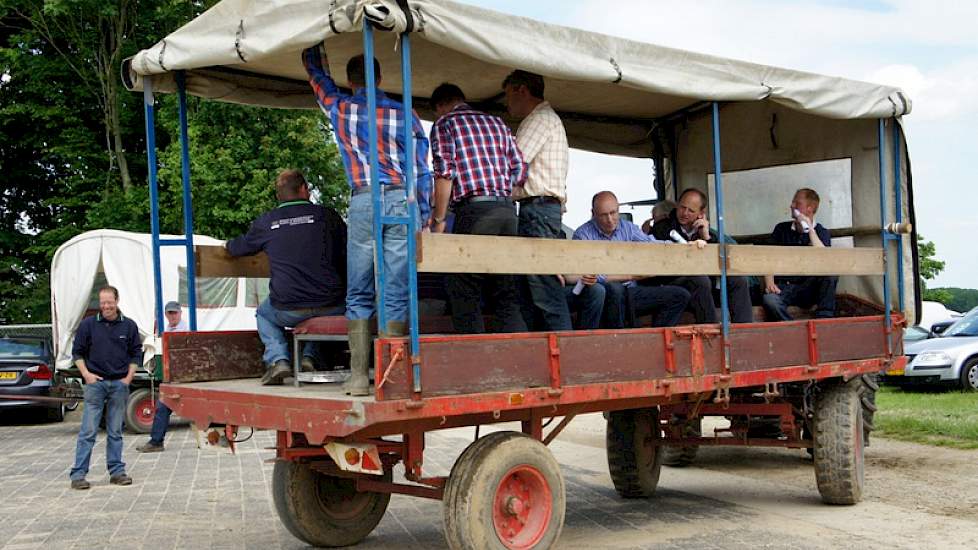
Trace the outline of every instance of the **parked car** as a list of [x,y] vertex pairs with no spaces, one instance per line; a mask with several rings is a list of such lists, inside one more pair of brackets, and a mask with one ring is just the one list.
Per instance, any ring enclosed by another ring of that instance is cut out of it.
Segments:
[[52,349],[48,338],[33,336],[8,336],[0,338],[0,394],[7,396],[21,397],[25,399],[0,399],[0,409],[19,408],[33,408],[44,413],[49,420],[57,422],[63,421],[67,410],[65,402],[49,402],[29,399],[38,396],[45,397],[50,396],[55,377],[52,365]]
[[898,384],[907,385],[914,383],[935,383],[955,385],[966,391],[978,391],[978,308],[974,308],[944,331],[941,337],[922,340],[905,345],[905,353],[908,358],[908,364],[902,376],[893,377]]

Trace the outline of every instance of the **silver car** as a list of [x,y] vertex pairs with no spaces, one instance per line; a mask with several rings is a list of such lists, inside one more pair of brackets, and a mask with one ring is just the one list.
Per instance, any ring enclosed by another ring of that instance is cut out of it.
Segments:
[[909,343],[905,347],[905,353],[908,358],[908,363],[902,381],[905,383],[918,382],[953,384],[966,391],[978,391],[978,306],[954,323],[939,337]]

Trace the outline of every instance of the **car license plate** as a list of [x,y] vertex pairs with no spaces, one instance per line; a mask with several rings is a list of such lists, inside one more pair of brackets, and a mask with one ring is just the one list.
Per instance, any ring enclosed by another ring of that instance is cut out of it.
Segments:
[[15,372],[0,372],[0,380],[10,380],[18,378],[19,373]]

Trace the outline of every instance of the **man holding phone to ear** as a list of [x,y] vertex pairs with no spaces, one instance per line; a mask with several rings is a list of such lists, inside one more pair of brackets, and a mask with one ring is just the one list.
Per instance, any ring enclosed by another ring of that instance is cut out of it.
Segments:
[[[838,278],[834,276],[808,276],[776,277],[767,274],[764,278],[764,294],[763,303],[767,314],[775,320],[793,320],[787,309],[790,306],[810,307],[816,305],[815,316],[819,318],[833,317],[835,312],[835,294]],[[784,246],[799,246],[826,247],[831,246],[831,237],[829,231],[820,224],[815,222],[815,215],[821,199],[813,189],[801,188],[795,194],[791,203],[790,210],[793,220],[778,223],[771,234],[770,244]]]
[[[686,241],[703,240],[714,245],[719,242],[718,234],[711,229],[707,215],[708,199],[702,191],[694,188],[689,188],[683,191],[676,206],[667,217],[654,223],[650,234],[657,239],[675,241],[677,237]],[[661,281],[661,283],[681,286],[690,292],[691,296],[688,308],[693,313],[696,323],[716,323],[717,319],[712,289],[714,284],[708,275],[686,275]],[[728,275],[727,284],[731,321],[735,323],[752,322],[752,314],[748,278]],[[727,244],[735,244],[731,238],[727,237]]]

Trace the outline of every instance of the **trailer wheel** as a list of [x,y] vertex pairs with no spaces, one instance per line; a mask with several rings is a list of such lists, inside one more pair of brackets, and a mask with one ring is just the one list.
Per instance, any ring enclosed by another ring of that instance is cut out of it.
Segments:
[[862,407],[860,392],[862,381],[858,377],[848,383],[829,388],[822,393],[815,405],[814,418],[814,462],[817,485],[823,501],[829,504],[855,504],[861,500],[864,481],[864,457]]
[[125,415],[125,425],[130,432],[143,434],[151,431],[156,408],[156,402],[150,388],[142,388],[132,392],[129,396],[127,403]]
[[543,549],[553,547],[562,531],[565,513],[565,488],[559,466],[548,448],[537,440],[519,432],[496,432],[474,442],[462,454],[453,467],[446,486],[443,503],[445,535],[450,548],[454,550],[489,549]]
[[[690,465],[694,460],[698,451],[698,445],[690,445],[686,446],[664,446],[660,447],[663,456],[662,463],[667,466],[674,467],[685,467]],[[683,424],[683,435],[686,437],[701,437],[701,430],[702,416],[691,421],[684,418],[679,419]]]
[[[272,490],[275,507],[280,519],[291,534],[311,546],[324,547],[339,547],[357,544],[371,533],[385,514],[391,495],[387,493],[359,492],[354,479],[333,476],[313,470],[309,464],[290,461],[276,461],[273,471]],[[387,469],[382,479],[389,483],[392,478],[391,471]]]
[[658,483],[663,459],[663,454],[655,442],[662,438],[657,408],[616,411],[609,413],[606,432],[606,447],[610,474],[616,490],[623,498],[648,498],[654,493]]

